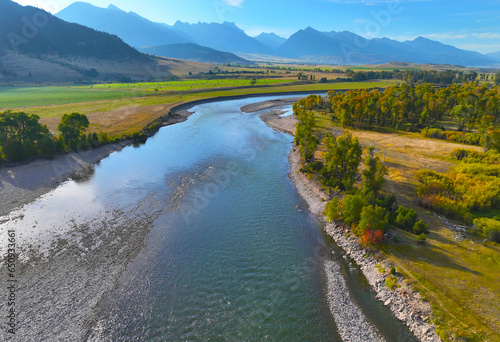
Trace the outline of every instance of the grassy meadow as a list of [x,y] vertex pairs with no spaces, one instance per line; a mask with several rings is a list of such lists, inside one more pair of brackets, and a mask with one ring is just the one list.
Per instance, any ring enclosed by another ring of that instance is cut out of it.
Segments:
[[250,79],[194,80],[142,83],[101,84],[92,86],[73,86],[69,87],[61,86],[17,88],[5,87],[0,88],[0,111],[8,110],[21,111],[31,114],[36,114],[41,117],[41,123],[46,124],[54,134],[63,114],[76,112],[87,115],[90,121],[89,132],[104,132],[112,136],[118,136],[126,134],[132,134],[141,130],[150,122],[168,113],[172,107],[178,104],[201,99],[243,95],[290,92],[323,92],[333,89],[342,89],[386,87],[394,84],[398,81],[348,82],[329,83],[309,82],[299,82],[295,79],[278,78],[258,79],[255,86],[250,85]]

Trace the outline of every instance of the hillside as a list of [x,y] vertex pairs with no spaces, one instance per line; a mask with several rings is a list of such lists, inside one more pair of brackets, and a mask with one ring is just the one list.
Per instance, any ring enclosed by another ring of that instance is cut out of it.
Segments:
[[66,21],[80,24],[101,31],[117,35],[124,41],[132,46],[138,47],[184,43],[192,42],[192,39],[168,26],[161,24],[152,22],[132,12],[126,12],[113,5],[106,8],[99,7],[83,2],[76,2],[56,14],[57,17]]
[[[52,54],[66,57],[70,56],[91,57],[101,59],[112,59],[122,61],[127,60],[139,62],[144,62],[150,59],[126,44],[116,36],[101,32],[76,24],[68,23],[42,10],[28,6],[24,7],[10,0],[2,0],[0,4],[0,47],[4,50],[11,51],[25,55]],[[29,22],[29,26],[25,23],[26,17]]]
[[183,44],[176,44],[138,48],[141,52],[153,55],[180,59],[206,63],[219,64],[248,65],[254,65],[255,63],[239,57],[234,54],[220,51],[210,48],[191,43],[187,43]]
[[[168,80],[174,75],[181,76],[190,73],[206,72],[211,69],[211,65],[165,58],[154,58],[141,53],[125,43],[115,35],[102,32],[77,24],[66,22],[42,10],[32,7],[24,7],[10,0],[1,0],[0,5],[0,82],[56,83],[100,81],[147,80]],[[28,29],[25,22],[27,18],[33,18]]]

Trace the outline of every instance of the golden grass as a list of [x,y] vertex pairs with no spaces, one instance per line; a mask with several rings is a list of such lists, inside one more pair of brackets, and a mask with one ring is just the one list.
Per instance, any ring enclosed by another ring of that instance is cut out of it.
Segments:
[[141,93],[131,92],[129,96],[124,98],[109,100],[52,105],[21,108],[12,108],[12,110],[19,110],[31,114],[40,115],[42,123],[47,125],[51,131],[55,132],[60,120],[63,114],[77,112],[88,116],[91,124],[90,132],[103,132],[113,135],[131,134],[139,131],[152,121],[167,114],[174,105],[201,99],[257,94],[292,92],[325,92],[332,89],[383,87],[394,83],[391,81],[383,82],[342,82],[330,84],[316,83],[296,83],[247,87],[214,87],[213,89],[184,91],[166,91],[145,96]]

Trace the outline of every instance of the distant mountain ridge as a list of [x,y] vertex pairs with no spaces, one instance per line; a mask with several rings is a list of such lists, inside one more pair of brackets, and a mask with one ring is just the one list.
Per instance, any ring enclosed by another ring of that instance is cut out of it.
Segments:
[[172,27],[192,38],[194,42],[200,45],[207,46],[218,50],[236,53],[272,54],[271,50],[255,39],[250,37],[242,30],[237,27],[234,23],[224,22],[222,24],[216,23],[204,23],[190,24],[177,21]]
[[281,45],[285,43],[287,39],[279,36],[274,33],[262,33],[256,37],[254,38],[258,41],[265,46],[274,51],[276,51]]
[[156,46],[151,47],[139,48],[141,52],[159,56],[188,60],[199,62],[215,64],[220,64],[253,65],[255,63],[237,56],[232,53],[223,52],[210,48],[191,43],[185,43],[181,44],[175,44]]
[[283,45],[278,48],[278,53],[283,56],[302,59],[319,63],[348,64],[382,64],[397,60],[401,61],[417,63],[452,64],[471,66],[490,66],[496,63],[490,58],[476,52],[466,51],[425,38],[419,37],[412,41],[400,42],[386,38],[367,39],[347,31],[341,32],[321,32],[309,27],[304,30],[300,30],[289,38]]
[[153,22],[146,19],[133,12],[126,12],[111,4],[106,8],[99,7],[83,2],[75,2],[56,14],[57,17],[66,21],[80,24],[105,32],[119,36],[124,41],[131,46],[138,47],[169,44],[174,44],[192,42],[191,38],[186,36],[181,32],[179,32],[168,26]]
[[[201,23],[191,24],[178,21],[172,26],[152,22],[132,12],[127,13],[112,5],[105,9],[78,1],[55,15],[59,17],[92,27],[96,29],[115,34],[131,45],[137,47],[148,47],[187,43],[191,43],[234,54],[263,55],[296,59],[307,63],[326,64],[382,64],[394,61],[400,61],[416,63],[445,64],[469,66],[500,66],[500,57],[494,54],[486,55],[461,49],[422,37],[409,41],[401,42],[386,38],[367,39],[348,31],[338,32],[320,32],[311,27],[298,31],[287,39],[278,36],[272,33],[264,33],[254,38],[249,36],[235,24],[230,22],[216,23]],[[189,51],[184,47],[184,55]],[[192,59],[197,57],[186,55]]]
[[498,52],[488,53],[487,52],[486,56],[500,63],[500,51],[496,51]]

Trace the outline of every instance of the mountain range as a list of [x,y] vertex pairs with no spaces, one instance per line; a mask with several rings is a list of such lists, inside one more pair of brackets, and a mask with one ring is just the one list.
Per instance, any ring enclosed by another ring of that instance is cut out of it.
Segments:
[[[112,4],[107,8],[100,8],[84,2],[75,2],[55,15],[64,20],[77,23],[117,35],[130,45],[139,48],[149,48],[141,51],[163,51],[163,56],[199,60],[199,48],[194,49],[192,45],[185,46],[175,45],[183,53],[175,52],[172,48],[166,49],[165,45],[190,43],[221,51],[246,55],[260,55],[290,58],[320,64],[382,64],[394,61],[472,66],[494,66],[500,64],[500,56],[493,54],[485,55],[475,52],[464,50],[419,36],[416,40],[401,42],[386,38],[366,39],[349,31],[337,32],[321,32],[310,27],[298,31],[287,39],[272,33],[263,33],[256,37],[251,37],[233,23],[228,22],[218,23],[201,23],[191,24],[178,21],[172,26],[150,21],[132,12],[124,12]],[[227,55],[220,60],[211,58],[211,63],[225,63],[221,60],[227,60]],[[188,51],[193,51],[192,57]],[[164,46],[156,49],[155,46]]]

